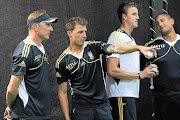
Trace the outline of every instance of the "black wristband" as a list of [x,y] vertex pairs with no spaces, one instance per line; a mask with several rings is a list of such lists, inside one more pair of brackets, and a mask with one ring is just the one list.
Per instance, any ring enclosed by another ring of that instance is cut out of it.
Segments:
[[138,78],[141,79],[141,76],[139,72],[138,74]]

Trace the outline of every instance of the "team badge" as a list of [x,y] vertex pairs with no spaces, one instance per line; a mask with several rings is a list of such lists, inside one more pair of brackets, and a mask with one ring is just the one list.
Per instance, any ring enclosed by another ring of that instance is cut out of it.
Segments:
[[89,56],[91,60],[94,60],[94,57],[91,51],[89,51],[88,53],[88,57]]

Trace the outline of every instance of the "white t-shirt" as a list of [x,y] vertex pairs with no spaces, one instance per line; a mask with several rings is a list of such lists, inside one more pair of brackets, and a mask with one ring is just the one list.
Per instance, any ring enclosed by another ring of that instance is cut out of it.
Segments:
[[[132,97],[139,98],[139,94],[140,80],[138,79],[133,79],[129,80],[125,79],[120,79],[120,81],[118,84],[111,76],[110,78],[107,74],[106,77],[106,88],[107,94],[109,98],[112,97]],[[139,73],[140,71],[140,55],[139,51],[134,52],[125,54],[113,54],[109,56],[107,56],[107,58],[111,57],[115,57],[119,58],[119,65],[121,69],[127,72]],[[123,44],[136,45],[136,44],[135,40],[126,33],[120,29],[119,29],[116,31],[112,32],[109,38],[107,43],[110,44],[116,45],[119,44]]]
[[180,38],[179,34],[176,34],[177,36],[176,40],[172,42],[167,42],[169,41],[164,40],[164,38],[160,36],[158,39],[162,39],[163,40],[168,44],[171,46],[175,46],[174,45]]

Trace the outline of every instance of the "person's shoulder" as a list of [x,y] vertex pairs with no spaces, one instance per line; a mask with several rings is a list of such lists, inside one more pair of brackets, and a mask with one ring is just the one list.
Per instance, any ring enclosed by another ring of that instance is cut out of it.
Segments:
[[177,39],[180,40],[180,34],[177,34]]
[[119,29],[117,30],[112,32],[109,37],[108,42],[108,43],[112,44],[113,43],[117,43],[122,39],[129,39],[125,32],[121,29]]
[[122,35],[123,31],[123,30],[119,28],[118,30],[114,31],[109,35],[112,36],[117,37],[121,35]]
[[86,41],[85,41],[84,45],[89,45],[101,43],[103,41],[95,40],[88,40]]
[[24,40],[19,43],[14,51],[13,57],[14,56],[22,55],[22,57],[26,57],[27,58],[29,54],[31,47],[33,43],[32,41],[28,40]]
[[56,61],[56,66],[54,67],[58,68],[60,63],[63,62],[63,61],[67,56],[70,52],[69,46],[68,48],[63,51]]
[[156,37],[158,38],[152,39],[148,42],[144,45],[146,46],[149,46],[157,44],[164,42],[163,38],[160,36]]
[[105,42],[98,40],[87,40],[86,42],[85,40],[84,47],[84,48],[88,49],[90,47],[91,48],[95,48],[95,47],[100,45],[104,43],[105,43]]

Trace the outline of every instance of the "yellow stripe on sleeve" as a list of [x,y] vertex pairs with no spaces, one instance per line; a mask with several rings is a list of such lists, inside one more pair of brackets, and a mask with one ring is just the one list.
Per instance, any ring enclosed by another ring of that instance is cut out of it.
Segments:
[[113,40],[114,42],[118,42],[120,34],[124,31],[119,28],[115,33],[114,36]]
[[56,63],[55,67],[59,69],[59,65],[61,60],[67,55],[68,55],[70,51],[68,47],[60,56],[57,60]]

